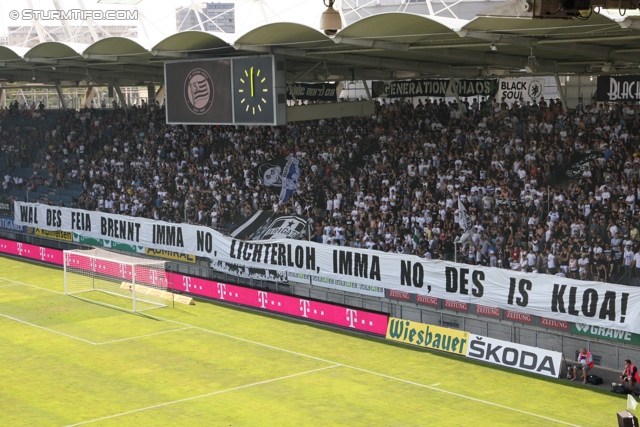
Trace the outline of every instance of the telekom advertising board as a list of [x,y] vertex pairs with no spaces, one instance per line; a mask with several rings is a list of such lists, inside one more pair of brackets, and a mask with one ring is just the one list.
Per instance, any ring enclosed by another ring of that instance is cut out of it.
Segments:
[[63,251],[60,250],[47,248],[20,242],[10,240],[0,239],[0,253],[4,253],[58,265],[63,265]]
[[176,290],[242,305],[307,319],[379,335],[386,336],[388,319],[386,315],[363,311],[352,308],[338,306],[297,297],[283,295],[270,292],[242,287],[174,273],[168,280]]
[[[386,315],[359,310],[352,308],[337,306],[325,303],[226,284],[174,273],[169,273],[168,281],[170,288],[196,295],[284,314],[379,335],[386,335],[388,318]],[[46,248],[10,240],[0,239],[0,253],[4,253],[59,265],[63,265],[63,251],[55,249]],[[95,268],[105,274],[112,272],[124,280],[130,280],[131,274],[129,269],[106,268],[108,261],[102,261]]]

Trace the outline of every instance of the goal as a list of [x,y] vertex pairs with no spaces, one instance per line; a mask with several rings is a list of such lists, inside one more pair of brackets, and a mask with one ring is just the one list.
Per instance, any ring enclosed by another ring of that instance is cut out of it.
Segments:
[[100,304],[134,312],[139,312],[155,308],[164,307],[168,304],[166,297],[168,285],[166,270],[166,262],[125,255],[97,248],[86,250],[70,250],[64,251],[64,284],[65,294]]

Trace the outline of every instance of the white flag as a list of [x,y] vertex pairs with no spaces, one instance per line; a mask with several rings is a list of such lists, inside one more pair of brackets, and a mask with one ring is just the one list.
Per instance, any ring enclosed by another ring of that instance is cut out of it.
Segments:
[[465,207],[460,198],[458,200],[459,220],[459,224],[462,229],[465,233],[468,232],[472,228],[471,219]]
[[635,399],[632,395],[633,394],[628,394],[627,397],[627,410],[633,410],[635,411],[637,406],[637,402]]
[[464,243],[472,237],[474,231],[472,222],[470,217],[465,207],[460,198],[458,200],[459,222],[460,226],[464,232],[459,240],[460,243]]

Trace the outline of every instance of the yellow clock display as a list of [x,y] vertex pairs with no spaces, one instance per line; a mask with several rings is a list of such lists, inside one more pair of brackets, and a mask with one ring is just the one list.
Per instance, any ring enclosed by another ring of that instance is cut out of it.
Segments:
[[268,104],[270,98],[269,93],[269,82],[267,78],[260,68],[252,67],[243,70],[243,76],[239,78],[240,85],[237,90],[240,95],[240,101],[241,107],[245,112],[253,115],[260,114]]
[[[273,124],[276,110],[276,87],[274,81],[275,65],[273,56],[258,56],[254,57],[234,58],[232,70],[233,96],[233,122],[239,124]],[[284,79],[284,68],[278,75],[283,81],[281,85],[285,88]]]

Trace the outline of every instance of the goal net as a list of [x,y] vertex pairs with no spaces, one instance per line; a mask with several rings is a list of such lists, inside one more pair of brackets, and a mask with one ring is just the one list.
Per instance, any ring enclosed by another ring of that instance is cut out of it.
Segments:
[[166,270],[166,262],[124,255],[97,248],[86,250],[70,250],[64,251],[64,284],[65,294],[72,295],[78,298],[121,309],[137,312],[166,306],[167,301],[166,297],[168,285]]

